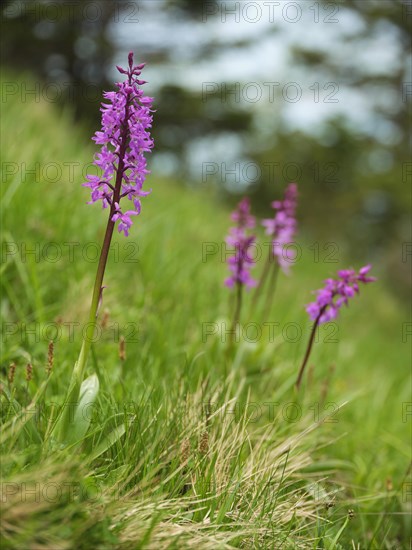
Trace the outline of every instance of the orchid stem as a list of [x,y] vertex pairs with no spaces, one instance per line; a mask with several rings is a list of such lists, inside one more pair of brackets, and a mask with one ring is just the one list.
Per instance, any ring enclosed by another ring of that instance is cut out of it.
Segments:
[[268,295],[264,314],[264,318],[267,318],[269,316],[273,301],[273,298],[275,293],[278,276],[279,270],[279,265],[276,263],[277,264],[273,265],[273,269],[271,275],[271,280],[268,289]]
[[272,251],[270,249],[265,263],[265,265],[262,274],[260,278],[257,286],[254,293],[252,301],[252,310],[255,308],[268,275],[270,270],[271,261],[273,257]]
[[311,332],[309,340],[305,354],[298,376],[297,380],[295,384],[297,390],[299,390],[301,383],[305,367],[308,361],[313,345],[317,327],[318,327],[320,319],[324,312],[327,306],[324,306],[320,311],[317,317],[314,322]]
[[109,251],[115,223],[109,217],[98,266],[90,309],[89,318],[79,356],[73,371],[71,383],[82,383],[83,376],[94,335],[100,299],[101,299],[103,280]]
[[236,328],[239,323],[242,304],[242,290],[243,286],[241,282],[237,282],[236,303],[235,311],[231,329],[232,343],[235,338],[236,330]]

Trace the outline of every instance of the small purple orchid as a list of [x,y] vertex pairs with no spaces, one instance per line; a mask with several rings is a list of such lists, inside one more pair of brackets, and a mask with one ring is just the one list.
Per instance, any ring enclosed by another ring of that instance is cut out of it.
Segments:
[[250,214],[250,201],[246,196],[238,205],[237,209],[232,213],[231,218],[237,225],[231,228],[225,242],[235,248],[234,255],[229,257],[227,261],[231,275],[225,281],[225,285],[231,288],[237,284],[252,287],[256,285],[256,281],[251,277],[250,272],[256,261],[250,256],[250,248],[255,241],[255,235],[247,236],[247,229],[253,229],[255,226],[255,217]]
[[352,269],[338,271],[338,278],[334,279],[330,278],[326,279],[324,288],[315,291],[317,295],[316,301],[309,304],[306,308],[307,313],[314,322],[305,354],[298,376],[296,383],[296,388],[299,389],[302,379],[305,367],[308,361],[313,344],[317,327],[321,324],[337,318],[340,309],[344,304],[347,305],[349,299],[359,292],[359,283],[368,283],[376,281],[376,278],[368,275],[372,265],[366,265],[359,270],[359,274]]
[[256,285],[256,281],[251,277],[250,272],[256,261],[250,256],[250,249],[255,241],[255,235],[248,235],[248,230],[253,229],[256,224],[255,218],[250,212],[250,201],[246,196],[238,205],[236,210],[231,215],[231,219],[237,224],[229,230],[229,234],[226,239],[226,243],[234,248],[234,254],[229,257],[227,261],[231,275],[225,281],[225,285],[230,288],[236,287],[236,298],[235,307],[231,331],[232,337],[232,344],[235,338],[235,331],[240,319],[242,304],[243,287],[249,288]]
[[271,241],[266,262],[256,288],[252,301],[252,308],[256,307],[265,284],[269,281],[265,306],[265,316],[270,314],[278,276],[280,267],[284,273],[288,274],[293,258],[293,252],[288,245],[292,244],[296,230],[297,222],[295,217],[298,191],[295,182],[288,185],[285,191],[283,200],[272,201],[271,205],[276,212],[272,218],[262,220],[262,224],[266,229],[266,234],[271,236]]
[[315,321],[319,317],[319,324],[327,322],[337,318],[340,309],[343,304],[348,305],[348,299],[359,293],[359,283],[369,283],[377,280],[375,277],[371,277],[367,275],[371,268],[371,264],[361,268],[358,274],[352,269],[338,271],[338,279],[326,278],[324,288],[316,291],[317,296],[316,301],[309,304],[306,309],[311,319]]
[[266,229],[266,234],[272,236],[272,250],[273,256],[277,261],[279,265],[285,273],[289,272],[292,257],[286,247],[293,242],[297,224],[295,216],[297,200],[297,185],[292,183],[286,188],[283,200],[271,202],[271,206],[275,209],[275,214],[273,218],[263,220],[262,224]]
[[[95,156],[93,164],[101,170],[101,176],[93,175],[87,175],[87,182],[82,185],[91,188],[91,199],[90,204],[101,200],[103,208],[110,207],[110,217],[112,222],[119,220],[118,230],[128,236],[132,223],[131,216],[139,214],[141,209],[140,197],[149,195],[150,191],[143,191],[143,184],[148,173],[145,153],[150,152],[153,146],[153,142],[149,130],[152,124],[152,98],[145,96],[139,87],[146,82],[138,79],[145,64],[133,66],[133,52],[128,55],[128,70],[116,67],[121,74],[127,75],[126,82],[117,83],[118,91],[104,92],[104,97],[109,103],[102,103],[102,130],[96,132],[92,139],[102,148]],[[134,209],[123,212],[120,206],[120,200],[126,197],[132,202]]]

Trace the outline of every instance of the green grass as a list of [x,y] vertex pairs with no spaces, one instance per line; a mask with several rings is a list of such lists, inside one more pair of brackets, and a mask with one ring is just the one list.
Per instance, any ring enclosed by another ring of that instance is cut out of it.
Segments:
[[[411,497],[406,478],[410,457],[410,420],[404,417],[408,401],[408,343],[402,341],[402,323],[408,322],[406,311],[379,282],[366,287],[339,319],[336,342],[316,344],[300,395],[292,389],[310,330],[303,306],[325,277],[350,263],[350,256],[341,245],[338,264],[313,261],[310,239],[301,231],[302,256],[289,277],[280,277],[270,320],[279,324],[272,342],[261,309],[248,316],[249,303],[244,309],[244,323],[256,322],[263,332],[257,342],[241,340],[230,353],[218,334],[204,338],[204,323],[229,323],[233,305],[222,283],[227,271],[220,251],[202,260],[204,243],[214,243],[220,249],[230,221],[215,189],[194,190],[151,175],[148,182],[154,193],[144,200],[143,210],[128,239],[116,234],[105,278],[104,302],[99,315],[103,326],[88,364],[88,373],[99,375],[100,389],[86,437],[67,448],[56,449],[51,443],[50,430],[62,403],[81,344],[82,324],[86,321],[97,262],[90,259],[101,242],[108,213],[86,203],[89,194],[81,187],[83,167],[92,160],[94,150],[82,128],[73,126],[69,112],[58,113],[45,103],[21,102],[17,96],[3,105],[1,150],[2,164],[2,377],[2,509],[1,544],[4,549],[276,548],[409,549]],[[48,340],[55,339],[52,375],[46,376]],[[126,360],[119,360],[119,336],[126,338]],[[10,362],[17,363],[13,384],[6,379]],[[26,362],[33,364],[33,380],[25,382]],[[291,322],[303,331],[295,343]],[[62,175],[54,182],[53,162]],[[333,326],[319,332],[323,341]],[[59,249],[62,257],[51,261]],[[253,326],[247,336],[254,340]],[[380,276],[377,261],[373,271]]]

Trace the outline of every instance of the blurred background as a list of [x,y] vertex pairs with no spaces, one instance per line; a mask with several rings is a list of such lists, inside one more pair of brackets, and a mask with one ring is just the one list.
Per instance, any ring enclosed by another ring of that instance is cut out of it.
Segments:
[[1,65],[7,75],[31,75],[27,90],[14,90],[11,79],[2,86],[3,108],[7,108],[7,96],[17,93],[33,94],[63,110],[70,109],[76,122],[87,130],[86,141],[99,126],[101,91],[112,89],[118,76],[114,65],[126,65],[128,51],[134,50],[136,62],[145,62],[146,93],[155,97],[155,152],[150,159],[152,173],[181,182],[182,194],[187,187],[209,189],[231,207],[243,194],[250,194],[256,212],[269,215],[271,201],[279,196],[287,183],[297,181],[300,189],[301,234],[310,239],[338,243],[355,264],[366,258],[380,265],[394,293],[402,299],[408,295],[410,272],[410,195],[412,176],[410,139],[412,86],[410,36],[412,13],[411,0],[279,1],[252,2],[246,1],[157,0],[121,1],[9,1],[2,4]]

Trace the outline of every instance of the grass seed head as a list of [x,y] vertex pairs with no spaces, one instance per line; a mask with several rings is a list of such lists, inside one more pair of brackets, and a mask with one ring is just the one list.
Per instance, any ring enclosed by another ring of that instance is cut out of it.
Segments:
[[49,342],[48,349],[48,359],[47,370],[46,368],[47,375],[50,375],[53,368],[54,358],[54,343],[52,340]]
[[209,435],[207,431],[205,431],[201,434],[199,442],[199,450],[200,454],[205,455],[208,453],[209,447]]
[[125,342],[125,340],[123,336],[120,337],[119,346],[119,358],[121,361],[125,361],[126,357]]
[[13,384],[15,375],[16,365],[14,362],[12,362],[9,367],[8,376],[8,380],[10,384]]
[[190,455],[190,441],[188,438],[184,439],[181,445],[180,452],[180,456],[181,464],[186,464],[189,459]]
[[29,382],[33,379],[32,378],[33,368],[31,363],[28,363],[26,367],[26,381]]

